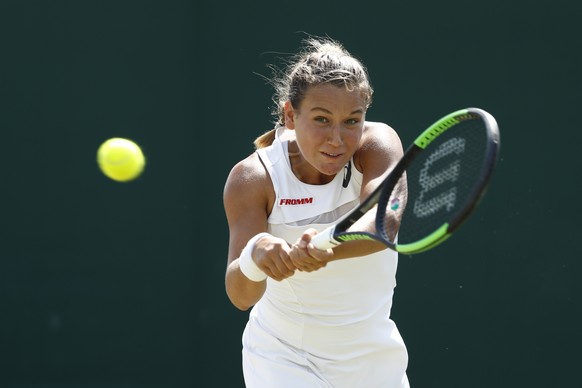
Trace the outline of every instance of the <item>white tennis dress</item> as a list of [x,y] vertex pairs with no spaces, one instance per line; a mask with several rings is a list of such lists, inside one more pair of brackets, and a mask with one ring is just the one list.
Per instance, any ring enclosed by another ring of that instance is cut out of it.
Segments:
[[[298,271],[292,277],[280,282],[268,278],[266,293],[252,309],[243,336],[243,369],[246,386],[250,388],[280,387],[297,388],[315,387],[340,388],[409,387],[406,372],[408,357],[404,343],[393,321],[389,318],[394,288],[396,284],[397,254],[389,249],[371,255],[330,262],[326,267],[310,273]],[[291,170],[287,149],[288,142],[283,140],[285,128],[278,128],[276,140],[271,146],[257,151],[271,178],[276,192],[276,200],[268,221],[268,232],[293,244],[309,226],[320,230],[332,224],[359,204],[362,174],[350,164],[329,183],[324,185],[309,185],[298,180]]]

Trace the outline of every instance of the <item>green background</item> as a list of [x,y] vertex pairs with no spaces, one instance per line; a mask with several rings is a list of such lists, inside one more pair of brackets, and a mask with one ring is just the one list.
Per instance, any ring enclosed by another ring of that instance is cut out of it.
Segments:
[[[186,1],[0,0],[0,166],[2,206],[0,216],[0,387],[104,387],[243,387],[239,341],[248,314],[231,306],[223,290],[228,234],[222,204],[222,188],[231,166],[251,152],[253,138],[270,127],[271,92],[263,77],[271,75],[266,65],[297,49],[306,32],[338,39],[368,66],[376,94],[367,118],[388,123],[398,130],[405,144],[442,114],[471,105],[486,109],[498,119],[502,135],[501,157],[489,193],[472,219],[449,242],[430,253],[401,258],[393,314],[410,352],[409,377],[413,387],[544,387],[573,386],[579,382],[581,240],[579,165],[581,80],[580,7],[573,1],[534,2],[502,0],[480,1],[341,1],[201,3]],[[149,161],[144,175],[124,185],[106,179],[94,161],[98,145],[109,137],[129,137],[141,145]]]

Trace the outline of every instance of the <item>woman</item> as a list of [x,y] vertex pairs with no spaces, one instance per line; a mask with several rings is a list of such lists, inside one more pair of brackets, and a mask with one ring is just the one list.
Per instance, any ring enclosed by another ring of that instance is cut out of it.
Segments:
[[[330,39],[310,38],[279,79],[274,79],[277,126],[254,141],[257,151],[234,166],[225,185],[224,202],[230,233],[226,279],[226,291],[232,303],[241,310],[252,308],[243,336],[243,370],[246,387],[407,387],[407,352],[399,332],[390,317],[398,254],[373,241],[349,242],[327,250],[318,250],[310,244],[311,237],[348,213],[368,196],[403,154],[401,142],[394,130],[385,124],[366,121],[366,112],[371,103],[373,91],[365,67],[337,42]],[[359,224],[358,231],[373,226]]]

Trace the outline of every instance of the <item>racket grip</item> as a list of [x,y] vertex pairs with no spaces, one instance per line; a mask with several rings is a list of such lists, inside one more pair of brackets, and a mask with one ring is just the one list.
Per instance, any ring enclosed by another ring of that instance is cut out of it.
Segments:
[[335,225],[333,225],[320,232],[311,239],[311,243],[315,248],[319,249],[324,250],[335,247],[341,243],[334,239]]

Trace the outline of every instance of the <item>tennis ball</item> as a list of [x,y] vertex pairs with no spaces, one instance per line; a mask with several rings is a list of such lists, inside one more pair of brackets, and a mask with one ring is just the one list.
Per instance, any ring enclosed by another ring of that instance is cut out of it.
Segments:
[[128,139],[120,138],[112,138],[102,143],[97,152],[97,162],[102,172],[108,177],[116,181],[123,182],[129,181],[138,177],[142,172],[145,166],[145,158],[143,153],[139,146],[134,142]]

